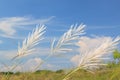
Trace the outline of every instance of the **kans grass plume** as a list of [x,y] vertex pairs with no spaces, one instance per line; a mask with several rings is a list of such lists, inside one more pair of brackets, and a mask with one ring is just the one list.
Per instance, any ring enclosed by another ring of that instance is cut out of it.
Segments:
[[43,34],[45,33],[45,29],[46,29],[45,25],[37,25],[35,30],[33,30],[31,34],[28,35],[28,38],[25,39],[22,44],[22,46],[21,48],[19,44],[18,46],[18,50],[17,55],[12,59],[17,59],[15,58],[20,57],[25,56],[31,54],[34,50],[35,52],[35,48],[34,47],[40,43],[40,41],[44,39]]
[[70,46],[76,44],[74,42],[79,40],[80,36],[85,33],[84,32],[85,25],[81,24],[82,25],[76,25],[78,24],[74,25],[71,25],[71,28],[61,36],[59,40],[56,42],[56,40],[54,39],[51,45],[51,52],[52,54],[57,53],[65,53],[72,50],[73,49],[67,48],[66,47],[66,46]]
[[[94,69],[97,69],[101,66],[107,65],[103,62],[106,60],[110,59],[110,57],[108,55],[114,51],[117,47],[117,46],[120,42],[120,37],[118,37],[114,39],[110,38],[106,39],[106,41],[102,42],[101,45],[100,45],[94,49],[89,51],[87,51],[84,53],[80,53],[79,61],[78,66],[79,68],[92,71],[93,70],[94,72]],[[81,50],[80,52],[82,52]]]
[[[86,53],[80,53],[79,56],[77,68],[74,69],[74,70],[67,74],[63,80],[68,80],[71,74],[72,74],[80,69],[82,69],[92,72],[96,71],[94,70],[100,68],[102,66],[108,65],[107,64],[103,62],[111,58],[108,56],[106,55],[108,55],[114,51],[117,47],[117,46],[120,42],[120,37],[118,37],[114,39],[110,38],[108,38],[108,39],[101,43],[101,45],[100,45],[94,49],[89,51],[83,51]],[[80,44],[79,47],[81,46]],[[82,52],[81,50],[80,52]]]

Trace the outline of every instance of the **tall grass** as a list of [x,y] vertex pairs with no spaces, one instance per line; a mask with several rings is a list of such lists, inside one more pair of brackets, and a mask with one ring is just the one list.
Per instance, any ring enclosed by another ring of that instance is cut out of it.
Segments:
[[[120,37],[116,37],[115,39],[106,39],[106,41],[102,42],[99,46],[94,49],[87,51],[87,50],[83,53],[82,49],[79,49],[79,55],[78,64],[75,69],[74,69],[70,72],[61,78],[63,80],[67,80],[71,78],[71,75],[77,74],[75,72],[79,71],[80,70],[86,70],[86,71],[94,73],[96,70],[103,66],[106,66],[107,64],[103,62],[107,60],[111,57],[106,56],[109,54],[113,52],[117,47],[117,46],[120,42]],[[82,46],[80,44],[79,46],[79,41],[80,37],[84,34],[85,25],[81,24],[82,25],[71,25],[70,29],[63,34],[58,40],[54,39],[53,40],[51,44],[51,51],[49,55],[41,62],[34,68],[34,71],[36,71],[46,60],[52,56],[57,55],[62,53],[66,54],[71,51],[73,50],[72,46],[76,46],[76,43],[79,48]],[[22,45],[18,45],[18,50],[16,56],[13,57],[12,60],[17,60],[15,59],[20,58],[31,54],[36,50],[35,46],[37,46],[44,38],[44,34],[46,29],[45,25],[37,25],[36,29],[33,30],[31,34],[29,34],[27,38],[22,42]],[[21,63],[19,63],[15,65],[11,68],[12,69],[8,68],[9,70],[8,72],[11,71],[12,71]],[[7,74],[7,78],[5,79],[9,80],[8,73]],[[32,72],[30,75],[30,77],[32,73],[33,74]],[[51,79],[53,79],[52,77]]]
[[19,44],[18,46],[18,50],[17,54],[13,59],[17,58],[18,57],[22,57],[30,54],[34,52],[35,50],[35,48],[34,47],[40,43],[40,41],[44,39],[43,35],[45,32],[46,27],[43,25],[37,25],[36,29],[35,30],[34,29],[32,33],[27,36],[29,37],[25,39],[22,44],[22,46],[21,48]]
[[82,35],[86,32],[84,32],[85,25],[81,24],[82,25],[71,25],[71,27],[68,31],[63,34],[57,42],[55,45],[55,41],[54,39],[51,45],[51,52],[52,54],[57,53],[67,53],[67,52],[72,50],[72,49],[65,47],[68,46],[75,45],[75,40],[77,42],[81,36]]
[[[120,41],[120,37],[117,37],[117,38],[110,40],[112,39],[107,39],[106,41],[102,42],[100,46],[99,46],[93,50],[89,51],[85,51],[85,53],[80,53],[78,61],[79,62],[78,65],[74,70],[67,74],[63,80],[68,80],[71,75],[80,69],[82,69],[92,72],[96,71],[94,70],[100,68],[100,67],[108,64],[104,63],[104,61],[109,59],[109,57],[105,55],[109,55],[108,54],[113,52],[117,47],[117,45],[118,45]],[[80,44],[79,46],[81,46]],[[81,50],[80,52],[82,52]]]
[[[37,45],[41,42],[40,41],[44,39],[43,35],[44,35],[46,27],[44,26],[46,25],[38,25],[37,24],[36,29],[33,30],[31,34],[29,34],[27,38],[23,40],[25,41],[22,42],[22,44],[21,48],[19,44],[18,47],[18,51],[16,56],[11,59],[14,60],[19,57],[19,58],[25,56],[26,56],[32,53],[36,50],[35,47]],[[9,80],[10,76],[9,77],[9,72],[11,72],[17,68],[19,64],[20,66],[21,62],[22,61],[18,62],[15,64],[11,66],[9,66],[5,64],[3,64],[6,68],[8,70],[7,74],[5,74],[6,79]]]

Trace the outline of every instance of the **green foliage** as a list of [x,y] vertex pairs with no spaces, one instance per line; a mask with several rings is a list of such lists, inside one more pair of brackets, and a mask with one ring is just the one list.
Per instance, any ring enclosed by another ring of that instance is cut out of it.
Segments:
[[112,68],[117,66],[119,65],[114,62],[109,62],[106,67],[108,68]]
[[[100,69],[95,71],[95,73],[91,73],[87,71],[83,70],[79,70],[77,71],[73,74],[71,76],[68,80],[120,80],[120,75],[119,77],[120,73],[120,64],[109,63],[108,65],[111,66],[104,69]],[[9,80],[62,80],[64,78],[65,74],[66,74],[64,70],[51,71],[49,70],[39,70],[33,73],[27,72],[23,73],[21,72],[17,72],[13,74],[8,74],[11,75],[9,79]],[[8,80],[8,79],[6,79],[3,75],[4,74],[0,74],[0,76],[3,76],[3,78],[1,79],[0,80]]]
[[15,75],[20,75],[22,73],[20,72],[16,72]]
[[57,70],[56,73],[64,73],[64,70]]
[[120,52],[117,50],[116,49],[113,53],[114,60],[115,59],[120,59]]
[[12,72],[0,72],[5,75],[9,74],[10,75],[15,74]]
[[43,73],[41,74],[45,73],[43,74],[53,73],[53,71],[47,70],[38,70],[34,73]]
[[113,57],[116,63],[119,63],[120,61],[120,52],[117,50],[116,49],[113,53]]

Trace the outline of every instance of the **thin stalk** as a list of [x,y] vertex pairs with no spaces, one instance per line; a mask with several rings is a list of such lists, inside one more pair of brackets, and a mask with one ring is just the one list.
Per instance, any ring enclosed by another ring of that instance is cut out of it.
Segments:
[[79,70],[80,68],[79,67],[75,69],[66,75],[63,79],[64,80],[68,80],[71,75],[75,72]]
[[47,62],[47,58],[48,60],[52,55],[51,54],[49,55],[39,64],[38,65],[33,71],[36,71],[46,60]]
[[7,80],[9,80],[10,76],[9,77],[9,73],[13,71],[21,62],[18,62],[18,64],[14,64],[16,65],[12,67],[11,70],[9,70],[5,76]]

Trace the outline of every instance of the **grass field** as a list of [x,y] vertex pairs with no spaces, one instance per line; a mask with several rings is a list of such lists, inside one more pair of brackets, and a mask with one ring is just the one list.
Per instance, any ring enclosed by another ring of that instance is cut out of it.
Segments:
[[[66,71],[62,70],[55,71],[45,70],[40,70],[33,73],[29,72],[22,73],[18,72],[14,73],[10,72],[8,75],[9,76],[5,76],[8,74],[7,73],[3,72],[1,72],[0,76],[0,80],[61,80],[65,77],[66,73]],[[120,75],[119,77],[120,73],[120,66],[119,64],[115,65],[117,64],[110,64],[107,66],[108,67],[103,69],[97,70],[93,73],[91,73],[87,71],[83,70],[79,70],[73,74],[72,74],[68,80],[120,80]]]

